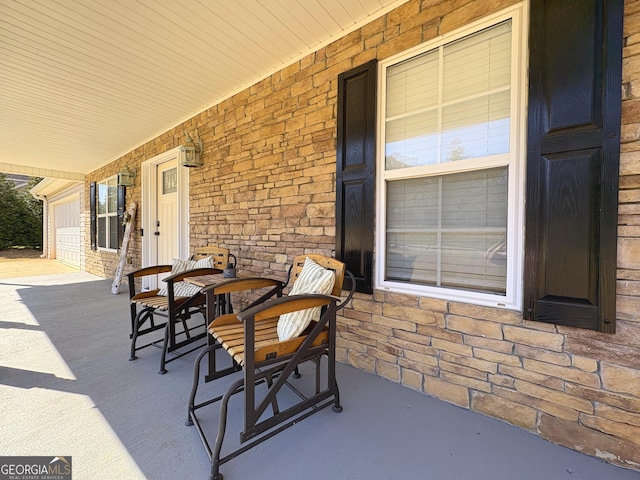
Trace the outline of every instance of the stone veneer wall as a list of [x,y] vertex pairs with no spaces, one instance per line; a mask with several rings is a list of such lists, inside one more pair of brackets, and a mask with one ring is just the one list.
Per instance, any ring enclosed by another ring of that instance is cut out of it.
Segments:
[[[620,208],[618,266],[617,333],[612,335],[522,320],[521,313],[378,291],[373,295],[358,294],[340,319],[339,360],[442,400],[507,421],[550,440],[623,466],[640,469],[640,35],[640,0],[626,0],[625,9]],[[513,4],[514,0],[411,0],[399,8],[289,66],[91,174],[86,183],[115,174],[125,164],[138,169],[141,162],[181,144],[183,132],[198,129],[204,143],[204,167],[190,171],[190,236],[192,245],[219,244],[229,247],[239,258],[239,268],[281,277],[293,255],[305,252],[333,253],[335,230],[335,163],[337,74],[375,58],[382,59]],[[87,251],[86,271],[109,277],[116,270],[117,254]],[[141,265],[140,238],[134,236],[130,249],[134,267]],[[127,201],[140,201],[140,186],[128,190]]]

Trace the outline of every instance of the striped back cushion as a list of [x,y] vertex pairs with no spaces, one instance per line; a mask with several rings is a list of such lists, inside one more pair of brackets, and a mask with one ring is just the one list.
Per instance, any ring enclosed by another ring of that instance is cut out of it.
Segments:
[[[304,294],[331,294],[335,281],[335,273],[331,270],[325,269],[307,257],[302,269],[291,290],[289,296]],[[281,315],[278,321],[277,329],[279,340],[282,341],[299,336],[307,327],[314,318],[318,317],[321,309],[319,306],[314,308],[288,313]]]
[[195,266],[191,268],[213,268],[214,266],[214,261],[212,256],[208,256],[195,261]]
[[[184,260],[174,259],[171,272],[172,275],[196,268],[213,268],[213,258],[210,256],[197,261],[189,260]],[[174,285],[174,297],[192,296],[199,292],[201,288],[195,285],[184,282],[176,282]],[[168,290],[165,285],[157,294],[159,296],[168,296]]]

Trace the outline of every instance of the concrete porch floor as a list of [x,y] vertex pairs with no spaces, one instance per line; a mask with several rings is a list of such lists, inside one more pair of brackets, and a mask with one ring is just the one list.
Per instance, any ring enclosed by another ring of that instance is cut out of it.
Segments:
[[[208,479],[209,461],[195,428],[184,426],[195,352],[170,363],[167,375],[158,375],[160,350],[152,348],[144,349],[136,362],[129,362],[129,326],[127,294],[111,295],[111,282],[82,272],[0,279],[0,455],[72,456],[74,480],[126,480],[130,479],[173,480]],[[530,433],[491,418],[437,400],[343,364],[337,367],[344,412],[337,414],[326,408],[220,467],[226,480],[318,480],[322,479],[391,480],[439,479],[510,480],[640,480],[640,472],[623,469],[546,441]],[[238,441],[239,410],[233,406],[228,433],[231,444]],[[214,430],[217,408],[201,413],[211,416],[211,426]],[[222,385],[207,384],[203,388],[224,390]],[[239,395],[234,405],[240,407]]]

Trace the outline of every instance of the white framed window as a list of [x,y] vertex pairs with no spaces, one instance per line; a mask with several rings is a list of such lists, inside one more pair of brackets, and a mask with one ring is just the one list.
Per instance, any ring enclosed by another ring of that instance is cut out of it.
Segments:
[[97,187],[97,246],[99,249],[118,250],[118,230],[117,199],[117,177],[114,176],[98,182]]
[[525,152],[525,79],[526,53],[525,10],[521,4],[381,62],[379,70],[379,135],[377,174],[376,288],[477,304],[522,309],[523,228]]

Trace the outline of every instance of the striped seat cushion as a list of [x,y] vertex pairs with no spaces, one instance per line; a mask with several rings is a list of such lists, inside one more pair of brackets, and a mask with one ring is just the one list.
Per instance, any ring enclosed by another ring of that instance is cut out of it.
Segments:
[[[305,260],[303,267],[290,292],[289,296],[304,294],[323,294],[327,295],[332,292],[335,282],[335,273],[331,270],[326,269],[322,267],[308,257]],[[277,330],[279,341],[287,340],[299,336],[313,320],[319,317],[320,307],[313,308],[289,313],[281,315],[278,321]]]

